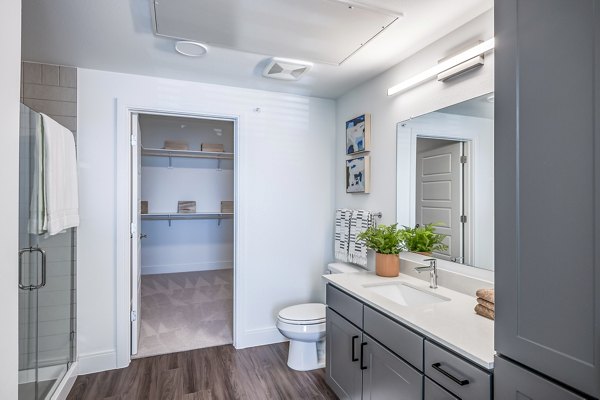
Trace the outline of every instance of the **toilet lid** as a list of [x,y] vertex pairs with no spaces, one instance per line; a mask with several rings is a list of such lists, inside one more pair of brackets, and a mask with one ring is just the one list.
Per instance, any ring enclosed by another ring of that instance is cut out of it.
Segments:
[[288,307],[283,309],[279,313],[279,318],[283,320],[299,322],[300,321],[305,322],[308,324],[315,324],[325,322],[326,308],[325,304],[315,303],[308,303]]

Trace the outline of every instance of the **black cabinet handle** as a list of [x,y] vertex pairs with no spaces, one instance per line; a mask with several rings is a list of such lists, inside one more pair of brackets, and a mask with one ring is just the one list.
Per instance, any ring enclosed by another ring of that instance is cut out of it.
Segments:
[[352,348],[351,352],[352,356],[352,362],[360,361],[358,360],[360,359],[356,357],[355,352],[355,342],[359,337],[360,336],[356,335],[352,337]]
[[361,343],[360,354],[360,369],[362,370],[366,370],[367,368],[368,367],[363,365],[364,357],[364,348],[367,344],[367,342],[363,342]]
[[433,368],[444,375],[445,376],[450,379],[457,384],[461,386],[467,385],[469,384],[469,380],[465,379],[460,380],[462,379],[457,378],[448,372],[441,368],[441,363],[436,363],[432,364],[432,368]]

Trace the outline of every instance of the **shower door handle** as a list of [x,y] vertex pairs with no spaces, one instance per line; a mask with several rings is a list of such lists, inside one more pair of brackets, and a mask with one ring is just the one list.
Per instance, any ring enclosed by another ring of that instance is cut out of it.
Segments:
[[[18,284],[20,289],[25,290],[35,290],[44,287],[46,284],[46,254],[44,250],[37,248],[30,247],[19,250],[18,275]],[[42,274],[42,281],[36,285],[24,285],[22,281],[23,276],[22,272],[23,262],[23,254],[28,252],[29,253],[35,252],[39,252],[41,254]]]

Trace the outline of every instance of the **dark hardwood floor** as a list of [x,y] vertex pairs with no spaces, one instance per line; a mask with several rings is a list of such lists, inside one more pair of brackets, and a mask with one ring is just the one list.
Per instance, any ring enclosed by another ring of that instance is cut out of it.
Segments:
[[195,350],[133,360],[127,368],[79,376],[67,398],[68,400],[95,399],[125,400],[129,399],[152,400],[189,400],[222,399],[226,400],[243,399],[338,399],[326,384],[324,369],[306,372],[300,372],[289,369],[286,364],[288,347],[287,342],[272,345],[236,350],[230,345]]

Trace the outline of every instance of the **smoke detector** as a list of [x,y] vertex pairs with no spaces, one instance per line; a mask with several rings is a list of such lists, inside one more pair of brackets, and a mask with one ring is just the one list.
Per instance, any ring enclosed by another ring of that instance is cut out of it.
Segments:
[[274,57],[270,61],[263,71],[263,76],[269,78],[283,80],[299,80],[305,73],[309,71],[313,64],[306,62],[297,60],[293,60]]

